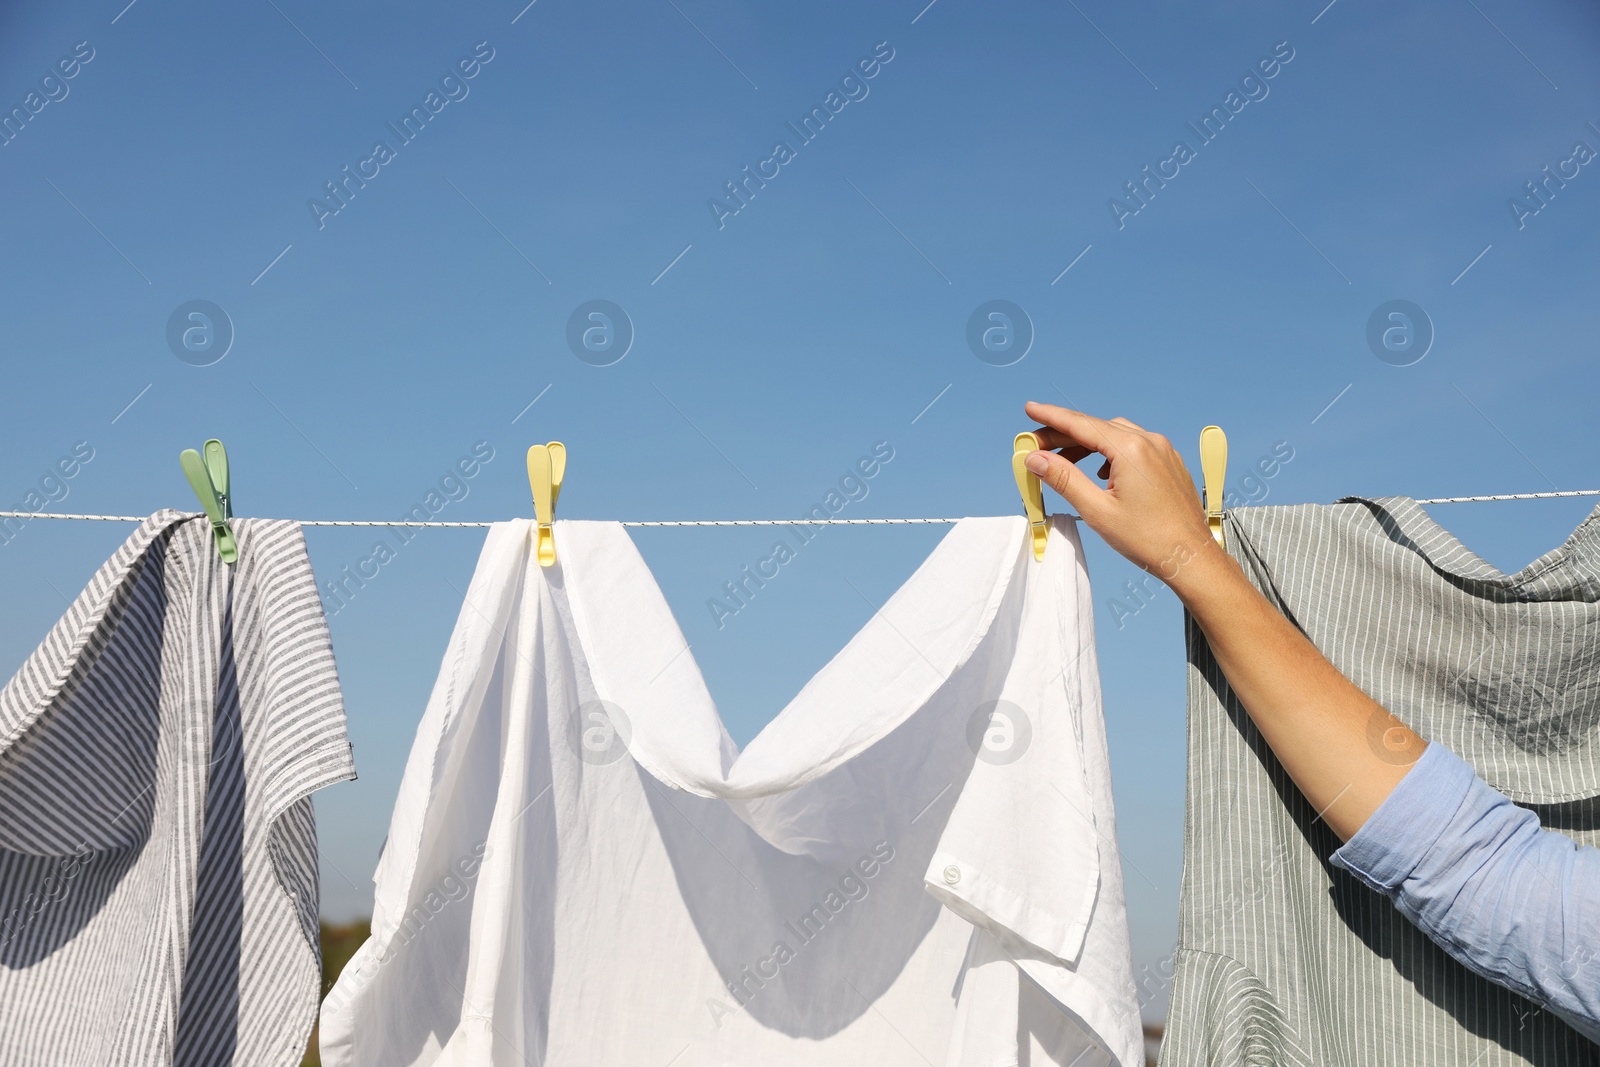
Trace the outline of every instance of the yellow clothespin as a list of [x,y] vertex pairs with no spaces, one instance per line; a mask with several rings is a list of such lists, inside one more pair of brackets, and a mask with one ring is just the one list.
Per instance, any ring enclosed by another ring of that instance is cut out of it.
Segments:
[[1225,479],[1228,452],[1226,435],[1220,427],[1212,425],[1202,429],[1199,442],[1204,491],[1204,508],[1208,525],[1214,538],[1219,545],[1224,545],[1224,530],[1222,521]]
[[1043,560],[1048,536],[1048,526],[1044,509],[1041,479],[1026,468],[1024,461],[1029,454],[1041,447],[1038,437],[1032,431],[1016,434],[1012,462],[1012,469],[1030,526],[1034,559]]
[[563,443],[554,441],[544,445],[530,446],[527,455],[527,467],[535,508],[536,524],[536,551],[539,564],[545,568],[556,563],[556,551],[553,536],[554,515],[566,464],[566,451]]

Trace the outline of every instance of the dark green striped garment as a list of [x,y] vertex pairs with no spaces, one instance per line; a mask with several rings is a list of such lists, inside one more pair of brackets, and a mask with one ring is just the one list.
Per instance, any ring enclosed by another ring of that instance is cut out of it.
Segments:
[[[1204,639],[1189,620],[1189,771],[1179,938],[1163,1067],[1439,1065],[1490,1067],[1600,1065],[1600,1049],[1533,1003],[1466,970],[1401,916],[1388,900],[1327,861],[1340,842],[1292,784],[1228,688]],[[1252,581],[1355,683],[1417,732],[1461,755],[1487,782],[1582,844],[1600,842],[1600,509],[1564,545],[1510,577],[1478,558],[1408,498],[1352,499],[1337,504],[1236,509],[1227,514],[1228,549]],[[1375,752],[1396,762],[1412,761],[1417,753],[1393,747],[1380,717],[1368,735]]]

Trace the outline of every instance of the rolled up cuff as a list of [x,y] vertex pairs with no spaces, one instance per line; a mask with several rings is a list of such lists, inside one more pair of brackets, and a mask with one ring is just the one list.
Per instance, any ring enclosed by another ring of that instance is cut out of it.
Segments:
[[1432,742],[1397,786],[1350,840],[1332,854],[1331,861],[1379,892],[1392,895],[1432,849],[1478,780],[1472,767],[1440,743]]

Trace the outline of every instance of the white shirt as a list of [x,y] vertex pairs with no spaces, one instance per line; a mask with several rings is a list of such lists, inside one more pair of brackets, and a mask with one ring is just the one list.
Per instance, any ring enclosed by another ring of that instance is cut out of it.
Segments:
[[1089,588],[1074,522],[1057,516],[1043,562],[1033,560],[1022,518],[963,519],[893,597],[742,753],[733,745],[662,594],[624,529],[616,523],[558,522],[556,567],[538,567],[527,520],[492,527],[408,763],[376,881],[373,932],[323,1004],[321,1050],[328,1067],[415,1065],[892,1065],[1143,1064],[1142,1028],[1134,992],[1095,659]]

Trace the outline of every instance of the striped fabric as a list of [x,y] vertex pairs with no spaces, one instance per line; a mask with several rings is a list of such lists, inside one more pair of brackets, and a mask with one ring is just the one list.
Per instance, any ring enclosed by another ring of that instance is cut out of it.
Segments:
[[[1292,784],[1227,686],[1206,643],[1189,620],[1189,770],[1179,937],[1163,1067],[1441,1065],[1496,1067],[1600,1064],[1600,1050],[1531,1002],[1467,971],[1425,937],[1381,897],[1326,861],[1340,843]],[[1350,679],[1420,734],[1461,754],[1485,780],[1580,842],[1600,845],[1600,691],[1600,509],[1566,543],[1514,575],[1506,576],[1465,548],[1408,498],[1350,499],[1337,504],[1236,509],[1227,516],[1228,547],[1250,578]],[[1386,745],[1380,720],[1369,735],[1374,751],[1396,762],[1413,758]]]
[[0,1065],[289,1065],[298,1063],[312,1024],[319,990],[317,862],[310,792],[354,774],[329,636],[299,526],[286,521],[235,520],[241,560],[231,569],[220,562],[206,522],[173,510],[153,514],[101,569],[0,695]]

